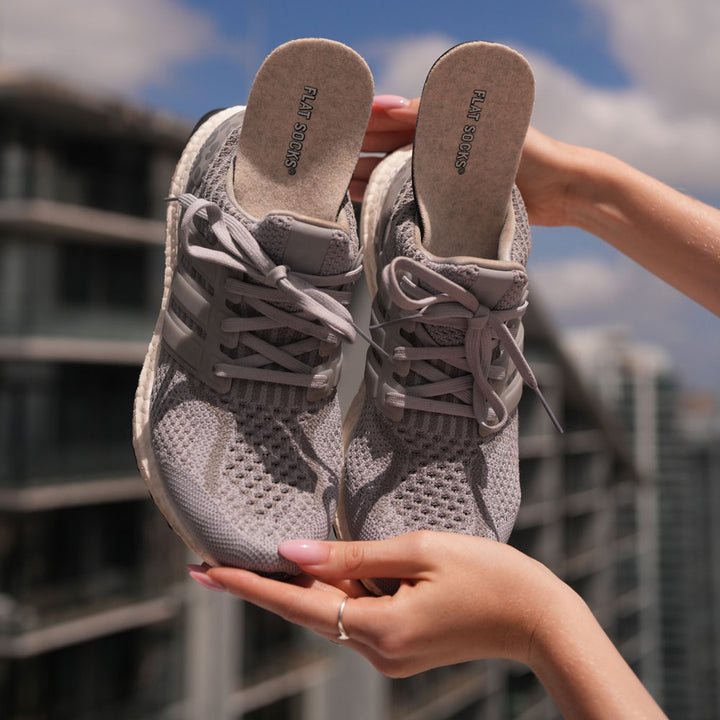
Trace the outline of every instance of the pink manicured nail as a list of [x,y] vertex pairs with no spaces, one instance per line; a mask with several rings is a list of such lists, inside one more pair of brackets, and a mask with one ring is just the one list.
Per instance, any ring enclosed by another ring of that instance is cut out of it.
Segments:
[[329,544],[311,540],[291,540],[280,543],[278,547],[279,553],[284,557],[300,565],[310,565],[319,564],[327,561],[330,551]]
[[220,592],[224,592],[228,589],[224,585],[209,577],[201,566],[197,566],[189,565],[188,568],[190,577],[207,589]]
[[410,102],[408,99],[401,96],[388,94],[386,95],[379,95],[374,97],[373,102],[373,107],[384,109],[389,109],[400,108],[409,106]]

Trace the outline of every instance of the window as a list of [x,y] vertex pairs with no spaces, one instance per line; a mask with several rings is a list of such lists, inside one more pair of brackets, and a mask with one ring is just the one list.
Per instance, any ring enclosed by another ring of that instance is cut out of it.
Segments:
[[112,720],[153,716],[181,698],[182,666],[181,632],[177,623],[164,623],[68,647],[40,656],[16,660],[0,659],[0,697],[2,701],[3,718],[10,720],[41,717],[47,720],[93,720],[100,718]]
[[133,400],[140,369],[132,366],[93,365],[80,363],[7,362],[0,364],[0,456],[4,457],[0,469],[0,485],[13,486],[112,475],[135,475],[137,471],[131,443],[131,421]]
[[586,453],[569,453],[564,456],[565,491],[566,495],[569,495],[593,489],[601,485],[601,479],[598,473],[599,462],[594,454],[585,452]]
[[0,117],[0,198],[6,198],[10,199],[31,197],[34,184],[33,149],[32,134],[22,128],[19,123],[8,117]]
[[507,703],[508,717],[518,717],[545,699],[546,694],[542,686],[535,676],[529,672],[519,672],[508,675],[507,694]]
[[41,198],[145,217],[151,214],[150,164],[154,155],[151,148],[138,141],[119,136],[81,133],[75,129],[49,125],[40,117],[29,117],[6,115],[0,123],[0,198]]
[[59,248],[59,260],[57,264],[58,300],[64,304],[88,306],[96,310],[102,308],[141,310],[147,305],[147,279],[150,262],[148,248],[134,245],[117,246],[105,245],[91,245],[84,243],[63,243]]
[[537,527],[519,528],[514,529],[509,540],[509,544],[526,554],[536,558],[541,554],[542,532],[542,527]]
[[147,216],[149,212],[148,161],[150,154],[147,148],[135,143],[113,138],[102,138],[94,139],[90,136],[76,136],[59,134],[49,139],[49,150],[55,159],[56,175],[52,198],[60,201],[91,206],[99,209],[142,216]]
[[302,632],[299,627],[291,624],[271,613],[249,603],[242,603],[239,610],[244,613],[244,637],[242,666],[244,670],[243,684],[251,685],[291,669],[297,663],[304,644]]
[[472,694],[464,701],[468,703],[463,710],[458,709],[458,718],[473,718],[473,710],[476,706],[470,702],[472,696],[479,701],[488,694],[488,680],[485,671],[485,663],[476,661],[454,666],[435,668],[411,677],[393,680],[391,684],[391,698],[392,708],[391,717],[402,716],[420,710],[435,700],[453,695],[461,686],[472,687]]
[[639,572],[637,560],[635,557],[619,559],[615,565],[615,592],[619,595],[635,590],[639,584]]
[[23,336],[38,335],[49,337],[137,340],[144,342],[150,337],[160,301],[163,284],[163,248],[154,245],[81,243],[18,237],[3,239],[0,247],[0,333]]
[[7,601],[0,609],[0,633],[15,634],[112,607],[146,599],[162,593],[167,585],[183,575],[184,546],[169,528],[151,500],[65,508],[31,513],[0,513],[0,593]]
[[596,516],[588,514],[570,516],[565,518],[565,552],[568,557],[572,558],[584,552],[591,550],[595,547],[595,537],[598,521]]

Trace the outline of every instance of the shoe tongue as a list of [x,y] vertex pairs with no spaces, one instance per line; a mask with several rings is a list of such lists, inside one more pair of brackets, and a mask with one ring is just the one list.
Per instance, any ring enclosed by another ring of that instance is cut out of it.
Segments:
[[[509,303],[501,302],[515,285],[515,275],[513,271],[486,267],[477,263],[462,263],[438,262],[431,264],[434,270],[445,277],[461,286],[476,296],[482,305],[490,309],[499,309]],[[464,333],[457,329],[428,325],[426,329],[431,338],[439,345],[458,345],[463,343]]]
[[516,280],[515,272],[511,269],[499,269],[484,266],[478,262],[459,263],[447,262],[434,262],[430,265],[435,271],[469,291],[477,297],[481,304],[491,309],[496,309],[501,300],[515,284]]
[[253,233],[262,249],[278,264],[283,264],[297,272],[316,275],[329,275],[341,273],[350,269],[359,251],[351,241],[349,234],[338,227],[330,227],[307,218],[301,218],[288,213],[271,213],[258,222],[253,229]]
[[501,300],[515,284],[515,273],[511,270],[503,270],[478,266],[477,277],[471,286],[466,289],[474,294],[483,305],[491,309],[495,309]]

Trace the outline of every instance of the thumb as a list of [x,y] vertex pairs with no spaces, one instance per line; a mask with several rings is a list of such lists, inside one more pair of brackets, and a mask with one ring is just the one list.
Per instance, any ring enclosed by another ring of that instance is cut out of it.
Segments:
[[330,579],[350,578],[359,579],[370,577],[406,578],[411,579],[417,578],[433,566],[433,558],[436,553],[432,548],[431,533],[421,531],[384,540],[351,542],[336,542],[305,540],[292,540],[281,543],[278,548],[279,553],[285,558],[294,562],[308,573]]

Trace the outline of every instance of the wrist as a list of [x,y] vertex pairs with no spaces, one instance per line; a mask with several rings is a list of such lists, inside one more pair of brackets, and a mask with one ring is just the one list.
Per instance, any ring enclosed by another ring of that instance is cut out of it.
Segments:
[[631,718],[665,718],[663,713],[609,639],[584,601],[568,586],[561,582],[556,585],[546,613],[537,624],[531,637],[527,663],[554,700],[562,716],[570,720],[582,720],[624,717]]
[[623,162],[604,152],[584,147],[571,147],[570,158],[568,162],[568,181],[566,197],[566,213],[569,225],[579,228],[596,235],[601,235],[602,229],[612,218],[617,179],[622,176]]
[[574,591],[542,563],[527,556],[522,556],[522,562],[515,569],[514,578],[507,579],[507,587],[513,587],[513,602],[507,601],[505,608],[511,611],[507,617],[510,623],[506,638],[515,640],[505,646],[506,658],[527,664],[535,673],[545,664],[557,650],[556,643],[558,632],[567,623],[568,611],[585,603]]
[[548,597],[545,611],[536,623],[529,643],[527,664],[544,684],[547,678],[556,676],[560,668],[567,668],[568,661],[573,658],[580,644],[588,639],[584,634],[598,624],[585,602],[573,589],[558,579]]

